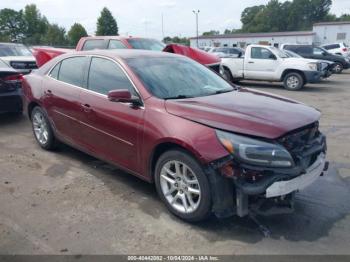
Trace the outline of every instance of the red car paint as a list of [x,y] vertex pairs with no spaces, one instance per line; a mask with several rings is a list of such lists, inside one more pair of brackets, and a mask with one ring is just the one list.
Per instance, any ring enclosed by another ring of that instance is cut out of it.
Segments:
[[[116,51],[112,52],[100,50],[91,52],[79,52],[79,55],[94,55],[103,56],[119,62],[125,70],[139,92],[144,104],[142,107],[132,107],[126,104],[109,101],[107,97],[82,88],[75,87],[47,76],[48,71],[60,60],[72,56],[67,54],[48,62],[36,72],[26,76],[23,85],[25,109],[30,111],[34,105],[39,105],[46,111],[53,126],[56,136],[61,140],[87,153],[112,163],[147,181],[152,181],[152,162],[155,151],[163,146],[176,145],[183,148],[192,154],[201,163],[205,165],[229,155],[216,136],[215,128],[268,139],[275,138],[313,122],[319,119],[320,113],[314,109],[287,99],[260,92],[243,89],[229,93],[198,98],[167,101],[152,96],[134,73],[126,64],[123,59],[128,57],[134,53],[129,51]],[[153,56],[165,57],[173,55],[160,52]]]
[[[176,44],[170,44],[165,47],[163,51],[166,52],[178,54],[186,56],[204,65],[210,65],[219,64],[222,60],[216,56],[203,51],[182,45]],[[67,53],[73,52],[75,50],[69,49],[58,48],[46,47],[33,47],[33,54],[36,59],[38,67],[40,67],[49,61],[57,56]],[[129,44],[128,39],[143,39],[141,38],[135,38],[115,36],[97,36],[95,37],[85,37],[81,38],[76,47],[75,51],[82,51],[85,43],[88,40],[97,40],[101,39],[106,40],[118,40],[122,42],[129,50],[134,48]]]

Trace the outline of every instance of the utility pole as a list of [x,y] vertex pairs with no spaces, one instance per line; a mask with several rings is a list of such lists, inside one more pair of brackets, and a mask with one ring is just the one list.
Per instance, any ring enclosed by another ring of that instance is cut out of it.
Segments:
[[193,12],[195,14],[196,18],[196,36],[197,48],[199,48],[199,38],[198,23],[198,16],[200,12],[200,10],[195,11],[194,9]]

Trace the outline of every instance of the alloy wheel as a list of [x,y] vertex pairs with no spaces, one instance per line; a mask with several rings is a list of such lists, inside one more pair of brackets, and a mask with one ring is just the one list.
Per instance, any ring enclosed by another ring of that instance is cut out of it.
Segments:
[[287,81],[287,85],[290,89],[294,89],[298,88],[299,84],[300,84],[299,81],[298,77],[297,77],[293,75],[289,77],[288,77]]
[[41,112],[37,111],[38,112],[35,112],[32,118],[34,133],[36,137],[36,138],[41,145],[45,145],[48,142],[49,136],[48,126],[46,120],[44,116]]
[[162,192],[165,198],[170,205],[179,212],[186,214],[194,212],[198,207],[200,202],[201,196],[201,191],[199,183],[195,173],[184,163],[180,161],[173,160],[164,164],[161,170],[160,177],[160,184]]

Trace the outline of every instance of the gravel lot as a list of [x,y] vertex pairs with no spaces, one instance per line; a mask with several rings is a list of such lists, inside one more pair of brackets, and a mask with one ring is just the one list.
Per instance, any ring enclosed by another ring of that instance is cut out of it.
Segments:
[[335,75],[319,84],[311,85],[299,92],[287,92],[277,84],[242,83],[242,85],[278,94],[295,99],[320,109],[323,113],[321,128],[328,138],[330,170],[327,176],[321,178],[309,188],[298,194],[295,214],[261,218],[262,222],[270,228],[273,235],[265,239],[252,220],[236,217],[223,220],[214,219],[195,225],[187,224],[171,215],[157,197],[154,187],[113,167],[71,148],[63,146],[56,152],[48,152],[41,150],[34,140],[29,122],[26,117],[0,116],[0,254],[7,254],[257,254],[350,254],[350,101],[350,72],[346,72],[341,75]]

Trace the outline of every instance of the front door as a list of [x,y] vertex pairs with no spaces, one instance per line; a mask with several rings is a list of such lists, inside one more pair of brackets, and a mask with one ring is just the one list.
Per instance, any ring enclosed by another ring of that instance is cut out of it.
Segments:
[[269,49],[262,47],[252,47],[250,57],[249,55],[245,58],[244,67],[245,79],[269,80],[276,80],[276,72],[278,68],[279,64],[279,60]]
[[102,157],[115,163],[115,164],[137,173],[140,171],[136,168],[138,165],[143,127],[144,107],[133,107],[131,104],[114,102],[109,101],[107,97],[108,92],[112,90],[126,89],[135,95],[137,95],[133,85],[119,64],[107,58],[96,57],[92,57],[91,60],[89,73],[87,81],[87,90],[82,91],[81,98],[83,116],[81,123],[83,127],[81,135],[83,137],[85,146],[91,151]]

